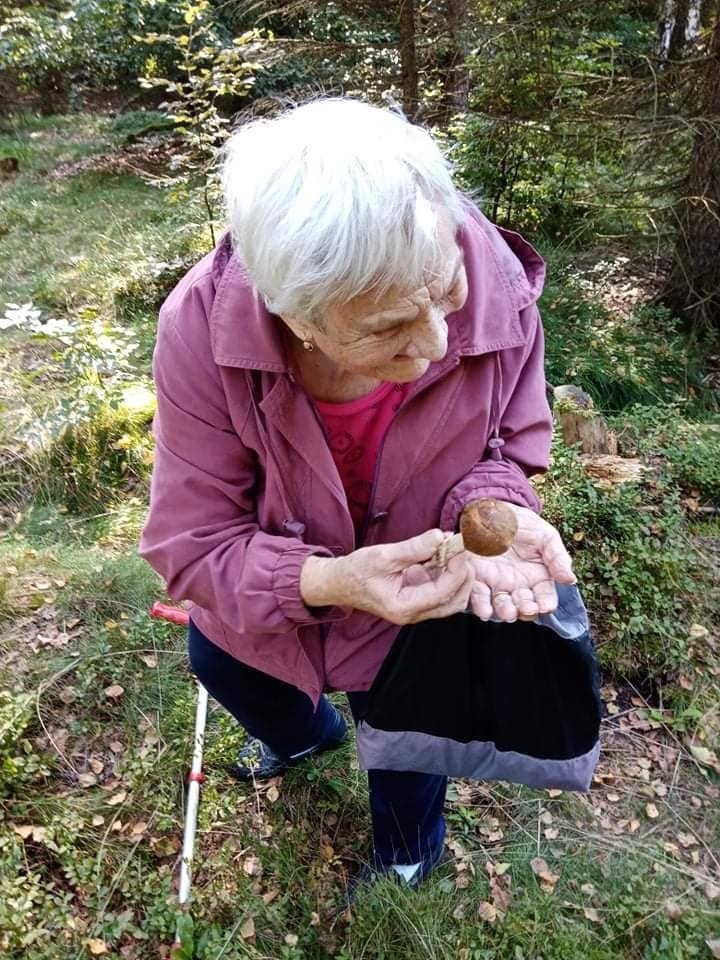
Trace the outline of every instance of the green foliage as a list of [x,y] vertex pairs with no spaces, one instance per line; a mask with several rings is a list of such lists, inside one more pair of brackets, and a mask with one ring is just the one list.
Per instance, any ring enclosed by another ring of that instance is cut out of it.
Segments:
[[[450,128],[457,142],[455,156],[463,186],[480,195],[491,219],[570,245],[591,239],[598,233],[607,234],[645,229],[654,201],[642,193],[647,184],[635,174],[633,159],[636,146],[623,135],[621,120],[613,118],[610,105],[621,104],[628,82],[643,69],[654,40],[655,18],[646,18],[640,10],[630,15],[621,1],[590,8],[580,5],[549,16],[547,8],[537,3],[530,14],[526,4],[511,0],[500,5],[482,4],[483,38],[467,60],[471,92],[468,110],[456,118]],[[631,110],[627,105],[617,105],[617,113]]]
[[616,412],[633,403],[655,404],[707,393],[703,384],[701,347],[692,345],[680,334],[678,321],[663,307],[639,306],[628,316],[614,316],[593,298],[575,266],[561,261],[556,264],[551,251],[548,282],[540,302],[546,336],[546,377],[554,385],[573,383],[588,392],[600,408],[607,412]]
[[716,417],[700,422],[690,421],[682,403],[648,406],[635,405],[623,411],[611,423],[617,434],[621,452],[624,456],[639,456],[661,462],[663,471],[685,494],[694,495],[711,504],[720,505],[720,418]]
[[47,770],[42,760],[34,751],[26,733],[34,717],[34,697],[25,693],[16,693],[4,689],[0,691],[0,797],[5,797],[27,787],[36,776],[46,774]]
[[57,98],[56,106],[72,93],[75,85],[85,83],[98,86],[135,80],[150,60],[156,69],[172,68],[171,50],[161,40],[146,47],[139,46],[136,38],[138,33],[166,28],[181,18],[181,4],[176,0],[130,2],[130,0],[77,0],[72,3],[61,3],[56,6],[33,4],[11,7],[0,29],[0,59],[13,74],[21,89],[38,91]]
[[552,468],[539,484],[546,518],[558,528],[563,540],[573,550],[575,570],[592,619],[605,641],[600,651],[603,661],[614,670],[634,675],[656,676],[681,661],[686,648],[684,624],[688,619],[687,598],[699,588],[700,576],[688,537],[676,487],[661,476],[651,476],[641,483],[626,483],[605,489],[588,476],[575,450],[566,448],[558,436],[553,443]]
[[223,98],[243,98],[253,86],[256,72],[262,68],[260,57],[264,44],[264,36],[259,30],[252,30],[235,37],[229,37],[217,20],[208,0],[189,1],[183,5],[182,25],[166,33],[147,33],[142,40],[150,46],[162,41],[174,50],[176,59],[173,76],[164,76],[152,59],[139,83],[146,89],[158,87],[166,91],[169,98],[162,106],[183,136],[186,150],[184,164],[193,171],[205,170],[213,163],[217,150],[225,140],[230,120],[218,108]]

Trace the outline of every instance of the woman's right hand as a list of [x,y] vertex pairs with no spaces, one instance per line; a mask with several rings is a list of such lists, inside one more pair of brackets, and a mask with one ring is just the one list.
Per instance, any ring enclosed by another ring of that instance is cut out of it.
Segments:
[[306,606],[344,606],[368,612],[395,624],[404,625],[428,619],[442,618],[467,609],[474,580],[474,572],[464,553],[452,558],[445,569],[432,569],[420,566],[431,559],[445,536],[440,530],[435,529],[402,542],[363,547],[345,556],[334,558],[310,556],[301,569],[300,591]]

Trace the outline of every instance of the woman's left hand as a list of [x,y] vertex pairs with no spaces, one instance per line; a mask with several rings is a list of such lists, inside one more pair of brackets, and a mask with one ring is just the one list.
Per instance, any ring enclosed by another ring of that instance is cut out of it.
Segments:
[[532,510],[507,503],[517,517],[518,529],[512,545],[505,553],[494,557],[484,557],[465,552],[474,568],[475,578],[470,599],[471,611],[482,620],[489,620],[493,615],[505,622],[513,622],[518,619],[533,620],[540,614],[553,612],[557,608],[558,600],[555,583],[574,584],[576,579],[572,571],[572,562],[557,530]]

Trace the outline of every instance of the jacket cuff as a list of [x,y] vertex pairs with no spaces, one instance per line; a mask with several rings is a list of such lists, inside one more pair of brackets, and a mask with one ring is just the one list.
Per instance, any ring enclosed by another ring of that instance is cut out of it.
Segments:
[[465,506],[472,501],[483,498],[490,498],[512,503],[518,506],[530,509],[539,514],[542,512],[542,501],[529,483],[508,485],[498,483],[496,478],[488,478],[484,484],[482,476],[473,475],[460,482],[452,491],[446,500],[441,513],[440,528],[445,531],[456,531],[460,514]]
[[351,609],[337,606],[310,608],[304,603],[300,590],[300,579],[302,567],[309,556],[333,557],[331,551],[321,547],[314,547],[303,544],[286,549],[280,553],[272,575],[272,588],[278,605],[284,616],[297,625],[303,625],[334,621],[344,619],[350,615]]

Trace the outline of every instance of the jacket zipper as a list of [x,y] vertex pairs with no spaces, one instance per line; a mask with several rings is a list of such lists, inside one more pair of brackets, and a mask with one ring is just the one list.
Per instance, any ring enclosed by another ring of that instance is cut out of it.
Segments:
[[383,438],[377,455],[368,505],[360,536],[357,538],[356,549],[365,545],[365,541],[374,511],[374,501],[383,452],[388,434],[399,418],[400,414],[418,397],[436,382],[460,364],[460,354],[455,357],[454,363],[445,370],[438,373],[424,384],[417,392],[404,399],[393,420]]

